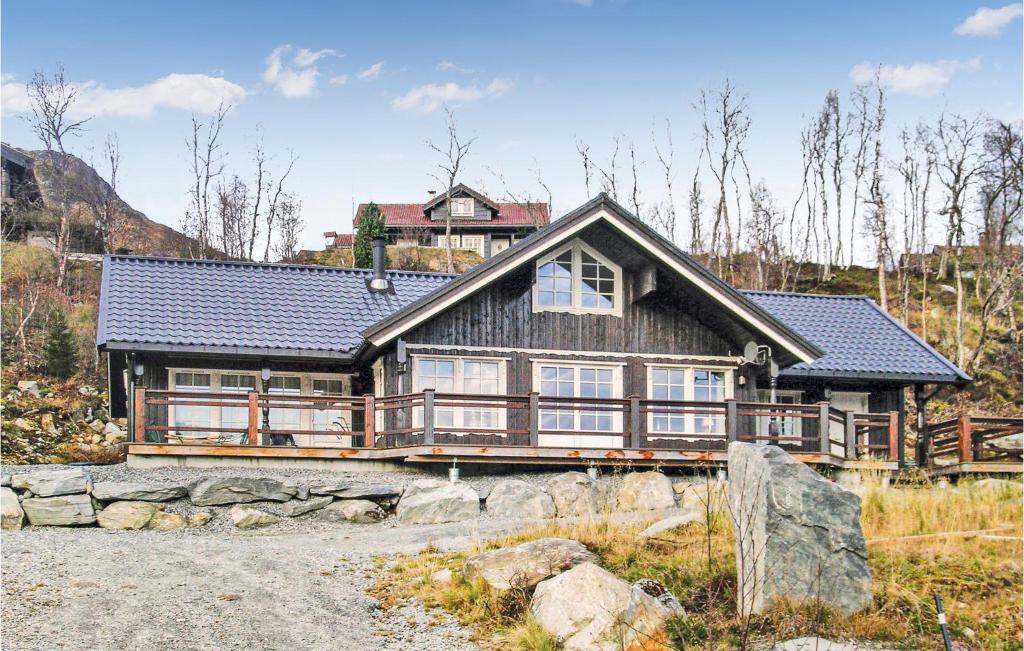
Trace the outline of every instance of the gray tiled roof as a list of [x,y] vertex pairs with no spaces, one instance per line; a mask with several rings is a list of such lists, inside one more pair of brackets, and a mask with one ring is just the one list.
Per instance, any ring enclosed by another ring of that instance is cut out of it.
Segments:
[[745,291],[746,295],[772,314],[783,323],[825,351],[825,355],[812,363],[799,363],[782,370],[781,376],[797,377],[808,376],[899,380],[929,382],[965,382],[970,380],[969,376],[885,312],[866,296],[838,296]]
[[100,346],[121,343],[175,346],[303,351],[307,354],[343,355],[352,353],[363,342],[360,332],[375,322],[451,280],[451,275],[388,271],[395,292],[381,293],[368,291],[367,282],[373,274],[370,270],[128,256],[109,256],[104,260],[101,303],[97,336]]

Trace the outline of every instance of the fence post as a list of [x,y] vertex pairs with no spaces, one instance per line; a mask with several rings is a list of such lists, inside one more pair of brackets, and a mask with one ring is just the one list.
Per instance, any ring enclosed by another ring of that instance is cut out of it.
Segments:
[[818,402],[819,414],[818,420],[819,430],[819,452],[822,454],[831,454],[830,435],[830,404],[826,401]]
[[247,443],[251,446],[259,445],[259,415],[258,394],[255,390],[248,393],[248,400]]
[[629,427],[630,441],[629,448],[638,449],[641,447],[641,419],[640,396],[633,395],[629,397],[630,422]]
[[726,413],[725,424],[726,428],[727,444],[738,440],[738,432],[737,399],[726,399]]
[[364,436],[363,447],[375,447],[375,434],[376,430],[375,417],[375,396],[367,393],[364,397]]
[[895,411],[890,411],[888,415],[889,416],[888,429],[888,442],[889,446],[888,453],[888,461],[899,461],[900,446],[899,413]]
[[434,421],[435,423],[434,404],[435,393],[434,389],[425,389],[423,392],[423,402],[424,418],[423,431],[424,445],[434,445]]
[[958,424],[958,444],[959,458],[960,462],[969,462],[973,461],[972,431],[971,419],[969,415],[965,414],[959,417]]
[[145,443],[145,429],[146,411],[145,407],[146,401],[146,387],[137,387],[135,392],[133,409],[134,413],[133,421],[134,429],[132,438],[132,442],[139,443]]
[[529,442],[529,446],[534,448],[539,447],[539,392],[531,392],[529,395],[528,418]]
[[847,459],[856,460],[857,458],[856,423],[854,411],[847,411],[845,414],[844,429],[845,437],[845,451]]

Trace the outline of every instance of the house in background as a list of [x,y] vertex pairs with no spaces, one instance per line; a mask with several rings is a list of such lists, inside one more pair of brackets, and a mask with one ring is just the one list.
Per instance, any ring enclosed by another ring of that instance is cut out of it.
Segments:
[[723,460],[729,440],[772,440],[802,454],[811,462],[841,465],[879,454],[893,466],[903,459],[904,389],[966,384],[971,378],[866,298],[737,291],[603,194],[460,276],[383,270],[383,241],[377,240],[374,270],[120,256],[109,256],[104,263],[98,330],[98,347],[109,354],[111,403],[115,412],[130,412],[134,422],[130,459],[206,456],[225,458],[459,460],[578,462],[589,460],[681,464]]
[[[446,194],[435,194],[425,203],[382,203],[377,205],[384,217],[387,237],[390,243],[399,245],[444,247],[447,215],[451,213],[451,247],[475,251],[486,259],[510,247],[517,241],[536,231],[549,223],[549,206],[545,203],[507,203],[494,201],[472,188],[460,184],[452,190],[450,199]],[[351,247],[352,234],[325,233],[329,247]],[[359,204],[353,221],[356,229],[368,204]]]

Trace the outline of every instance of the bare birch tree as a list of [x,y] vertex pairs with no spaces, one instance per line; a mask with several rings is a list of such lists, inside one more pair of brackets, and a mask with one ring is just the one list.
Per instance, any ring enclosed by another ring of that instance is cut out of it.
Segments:
[[704,207],[704,199],[699,175],[702,162],[703,150],[699,151],[697,164],[691,182],[688,195],[688,208],[690,239],[690,253],[695,254],[701,253],[704,249],[703,242],[702,224]]
[[584,174],[586,195],[589,199],[591,195],[590,185],[593,169],[593,162],[589,154],[590,146],[578,138],[574,138],[577,152],[579,154]]
[[658,224],[668,239],[675,244],[677,236],[677,215],[673,187],[675,172],[674,168],[675,154],[671,131],[671,122],[665,117],[665,145],[659,145],[657,135],[652,127],[652,143],[655,154],[661,169],[666,192],[664,210],[659,212]]
[[851,95],[853,110],[848,116],[847,120],[854,138],[853,155],[851,161],[852,184],[853,192],[851,207],[849,234],[849,250],[845,268],[849,269],[853,264],[857,226],[857,218],[860,201],[862,182],[868,168],[871,127],[869,116],[870,100],[866,86],[860,86],[853,91]]
[[778,268],[782,260],[782,253],[779,238],[779,231],[782,215],[770,191],[762,180],[751,191],[751,217],[748,230],[749,244],[754,254],[756,266],[756,288],[762,290],[771,289],[771,279],[773,270]]
[[451,244],[451,229],[452,223],[450,204],[457,181],[462,170],[463,163],[476,139],[475,137],[464,141],[460,136],[453,112],[445,106],[447,138],[447,142],[443,145],[438,145],[431,141],[427,141],[427,146],[438,155],[440,159],[436,164],[437,172],[431,176],[446,188],[445,195],[446,206],[444,247],[446,252],[446,270],[449,274],[454,272],[454,267]]
[[[263,259],[269,261],[275,226],[280,213],[283,199],[285,195],[284,190],[284,185],[291,173],[298,159],[294,154],[290,154],[289,162],[285,170],[275,182],[269,172],[265,172],[266,182],[264,187],[265,197],[264,201],[266,206],[264,211],[263,220],[266,227],[266,242]],[[294,202],[294,197],[290,198]]]
[[189,205],[182,219],[182,229],[185,234],[197,241],[198,250],[189,250],[192,258],[205,258],[213,248],[214,229],[213,221],[215,209],[213,194],[216,188],[215,182],[224,172],[224,159],[220,137],[226,116],[231,107],[222,102],[205,123],[196,114],[192,115],[190,136],[185,142],[190,155],[190,174]]
[[879,302],[884,311],[889,309],[889,300],[887,282],[887,266],[892,257],[889,211],[884,180],[885,157],[883,150],[883,134],[886,116],[884,87],[876,73],[876,79],[870,86],[858,88],[858,92],[865,95],[865,101],[859,105],[867,111],[859,118],[866,124],[870,141],[870,165],[871,175],[868,185],[866,202],[870,208],[867,218],[867,229],[875,241]]
[[613,147],[607,168],[595,164],[594,166],[601,178],[601,187],[602,191],[610,195],[613,200],[618,201],[618,157],[621,147],[621,141],[619,136],[612,137]]
[[278,242],[275,246],[275,254],[283,262],[289,262],[293,261],[298,252],[301,233],[304,227],[302,216],[302,204],[294,196],[286,194],[280,197],[277,206],[279,221],[279,234]]

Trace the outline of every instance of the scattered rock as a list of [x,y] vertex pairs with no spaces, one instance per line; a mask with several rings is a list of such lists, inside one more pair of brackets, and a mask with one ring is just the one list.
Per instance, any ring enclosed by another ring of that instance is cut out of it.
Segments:
[[310,491],[308,485],[302,484],[297,485],[297,491],[294,499],[303,500],[307,500],[310,495]]
[[794,459],[780,447],[734,442],[728,448],[729,496],[735,521],[741,524],[736,528],[738,588],[738,612],[743,613],[761,613],[778,597],[796,601],[818,599],[846,614],[858,612],[871,604],[871,578],[867,563],[867,551],[860,520],[861,503],[858,496],[827,480],[810,468]]
[[90,496],[83,494],[36,498],[27,498],[22,501],[22,506],[30,524],[34,526],[61,526],[85,524],[92,524],[97,520]]
[[105,423],[97,418],[92,421],[88,425],[90,429],[97,433],[102,433],[105,428]]
[[147,484],[135,482],[125,482],[106,481],[94,483],[92,490],[93,497],[102,501],[117,501],[126,500],[156,502],[168,501],[185,497],[188,493],[188,489],[183,485],[168,484],[164,485],[158,484]]
[[678,496],[680,505],[684,510],[693,511],[707,512],[707,506],[713,512],[726,509],[728,497],[728,481],[700,479],[695,481],[689,481],[677,482],[673,484],[673,490]]
[[636,511],[657,510],[675,507],[675,499],[671,481],[661,472],[632,472],[626,476],[618,493],[617,502],[619,510],[626,511]]
[[39,389],[38,382],[33,380],[22,380],[17,382],[17,390],[21,393],[26,393],[36,398],[42,397]]
[[54,434],[58,433],[57,428],[56,430],[54,415],[51,413],[44,413],[40,415],[39,422],[41,428],[49,433]]
[[197,528],[201,527],[207,523],[212,519],[212,515],[208,512],[204,511],[199,511],[188,516],[187,520],[189,528]]
[[160,531],[170,531],[188,527],[189,523],[186,517],[179,514],[160,511],[156,511],[153,515],[148,524],[148,528]]
[[555,504],[557,517],[581,516],[598,512],[598,502],[595,487],[596,482],[583,472],[567,472],[549,479],[545,488]]
[[338,500],[327,506],[319,513],[322,519],[336,522],[345,521],[357,523],[373,523],[382,520],[385,516],[383,509],[373,501],[355,499],[357,500]]
[[12,487],[21,490],[30,490],[34,496],[45,497],[83,493],[89,492],[91,485],[90,477],[80,469],[72,468],[73,469],[34,472],[16,475],[12,479]]
[[467,580],[483,579],[492,589],[506,590],[512,587],[531,588],[541,581],[583,562],[597,563],[599,559],[578,541],[558,538],[544,538],[518,545],[481,553],[468,559],[464,567],[464,575]]
[[134,501],[119,501],[109,505],[99,512],[96,517],[98,525],[103,528],[114,529],[128,529],[135,530],[144,528],[150,521],[155,513],[163,507],[152,502]]
[[989,441],[988,444],[992,447],[999,449],[1018,450],[1024,448],[1024,433],[1018,433]]
[[114,444],[126,441],[127,440],[127,436],[126,432],[122,430],[115,424],[109,421],[105,426],[103,432],[105,437],[105,441],[109,444]]
[[691,523],[704,521],[706,514],[693,511],[689,511],[680,515],[673,516],[657,521],[639,533],[638,538],[644,539],[654,537],[660,534],[683,526]]
[[400,522],[404,524],[434,524],[467,520],[479,516],[479,495],[465,482],[449,482],[438,480],[418,480],[405,489],[397,506],[397,514]]
[[663,626],[672,613],[653,597],[623,581],[593,563],[586,562],[538,584],[531,601],[530,609],[538,624],[551,635],[562,641],[565,651],[611,651],[671,648]]
[[549,495],[539,486],[520,480],[503,480],[494,485],[486,501],[487,510],[494,515],[517,518],[534,519],[554,518],[556,513],[554,503]]
[[38,428],[24,418],[20,417],[13,420],[13,426],[18,429],[24,431],[32,431]]
[[78,393],[83,396],[94,396],[98,395],[98,390],[94,387],[87,385],[83,385],[78,388]]
[[17,496],[11,488],[4,487],[0,489],[0,529],[10,530],[13,529],[21,529],[23,525],[24,513]]
[[228,477],[224,478],[206,478],[198,480],[188,487],[189,496],[193,504],[200,506],[222,505],[260,501],[272,501],[285,502],[295,496],[298,491],[297,485],[290,481],[284,481],[268,478],[240,477]]
[[230,509],[228,513],[236,527],[244,529],[267,526],[278,522],[280,519],[276,516],[253,507],[235,505]]
[[672,592],[662,584],[650,578],[644,578],[637,581],[632,585],[652,597],[670,612],[672,617],[685,615],[685,610],[681,604]]
[[446,568],[445,569],[439,570],[431,574],[430,578],[433,583],[451,583],[454,577],[452,571]]
[[280,505],[280,509],[283,514],[289,517],[294,517],[326,507],[333,501],[333,497],[329,496],[320,496],[304,499],[293,499]]

